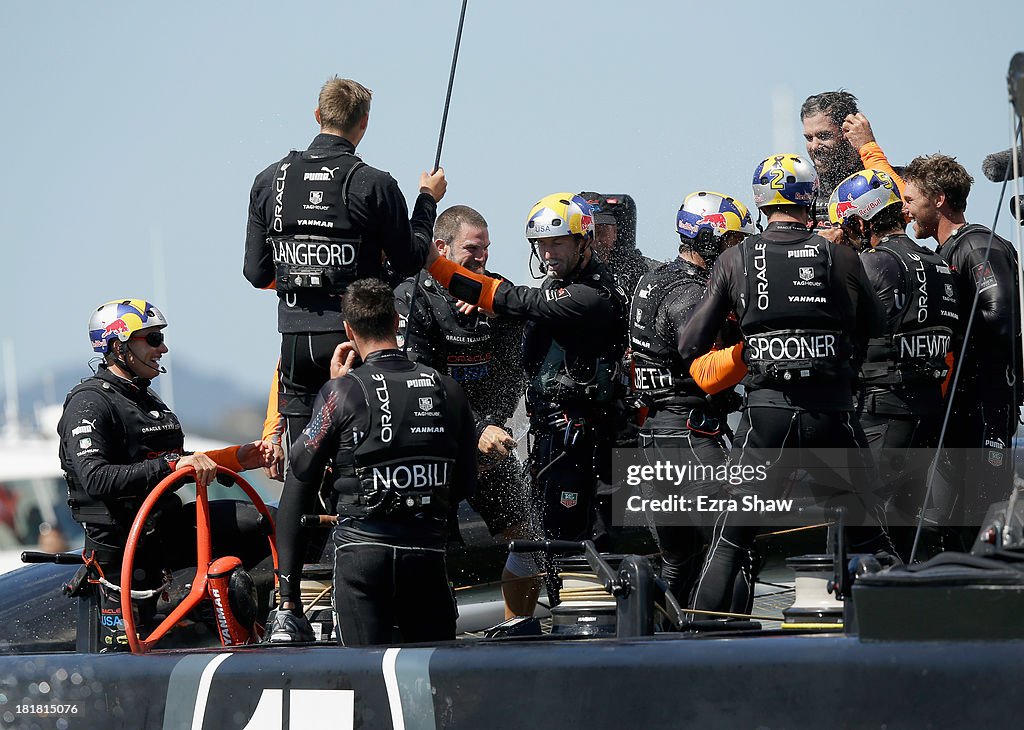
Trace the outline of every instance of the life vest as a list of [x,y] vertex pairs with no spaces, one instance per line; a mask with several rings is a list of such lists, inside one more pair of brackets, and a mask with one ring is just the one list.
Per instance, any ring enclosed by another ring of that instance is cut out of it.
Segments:
[[[568,351],[552,339],[538,371],[527,386],[527,410],[533,413],[538,407],[557,408],[570,406],[601,407],[611,403],[621,395],[624,383],[620,375],[623,355],[625,351],[625,332],[621,332],[601,354],[584,356]],[[596,288],[606,292],[617,304],[621,313],[626,311],[626,294],[603,265],[597,274],[580,278],[576,283]],[[615,336],[614,325],[623,321],[610,322],[610,334]],[[551,287],[551,280],[546,280],[545,287]]]
[[659,315],[663,304],[670,294],[685,286],[700,286],[703,291],[707,282],[698,278],[699,268],[678,259],[658,266],[643,277],[638,283],[632,299],[630,322],[630,346],[631,350],[630,377],[632,392],[643,400],[645,404],[663,406],[671,404],[696,406],[704,403],[704,394],[684,366],[676,347],[676,332],[665,332],[659,325]]
[[903,236],[896,236],[879,244],[870,255],[890,255],[899,262],[903,285],[895,294],[895,302],[901,313],[893,330],[884,337],[869,339],[866,359],[861,368],[862,379],[868,384],[886,385],[919,381],[942,381],[948,373],[946,357],[953,347],[953,336],[959,325],[957,294],[953,275],[943,258],[914,244]]
[[490,319],[478,311],[468,316],[455,311],[455,299],[444,295],[432,278],[427,277],[421,285],[425,295],[433,301],[431,308],[437,319],[447,353],[447,373],[465,389],[480,385],[496,386],[488,382],[493,375],[494,345],[495,330]]
[[272,188],[272,215],[269,223],[268,240],[272,248],[276,274],[275,283],[278,294],[309,291],[322,291],[332,294],[340,294],[360,276],[357,267],[362,237],[355,229],[348,212],[348,192],[352,175],[365,164],[350,152],[313,159],[304,158],[302,152],[294,151],[278,164]]
[[339,499],[339,515],[360,518],[387,519],[423,517],[436,523],[447,520],[456,454],[455,434],[447,433],[445,391],[435,370],[422,366],[410,371],[385,371],[368,362],[348,374],[361,386],[369,408],[370,418],[369,431],[354,451],[355,479],[340,480],[350,486],[350,491],[342,493]]
[[[99,377],[93,377],[84,381],[70,391],[64,403],[65,411],[73,396],[83,392],[93,392],[100,395],[114,414],[114,420],[120,427],[120,433],[104,435],[107,440],[121,439],[124,451],[121,455],[124,464],[132,464],[172,454],[182,455],[184,436],[178,419],[151,389],[141,392],[138,399],[130,398],[116,386]],[[147,494],[140,494],[103,498],[94,497],[87,492],[73,473],[65,469],[65,477],[69,491],[68,503],[74,519],[81,524],[102,527],[118,526],[128,531],[139,509]],[[76,443],[82,447],[82,438]]]
[[754,386],[775,387],[796,382],[824,381],[835,378],[848,368],[853,347],[843,329],[838,309],[833,300],[837,293],[830,290],[831,253],[828,242],[817,236],[810,236],[803,242],[777,243],[755,234],[741,244],[746,285],[746,305],[740,324],[744,341],[744,356]]

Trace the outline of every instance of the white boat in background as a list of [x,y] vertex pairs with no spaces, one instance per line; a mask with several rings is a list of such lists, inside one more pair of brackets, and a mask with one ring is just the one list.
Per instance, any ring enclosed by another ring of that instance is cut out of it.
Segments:
[[[0,574],[22,567],[20,556],[23,550],[41,550],[47,552],[58,552],[80,548],[83,543],[83,530],[73,519],[67,502],[68,494],[59,459],[57,425],[62,409],[58,404],[36,408],[36,423],[27,431],[10,422],[0,432]],[[267,502],[276,502],[280,493],[280,484],[265,478],[261,472],[247,472],[244,476]],[[228,443],[185,433],[185,447],[186,451],[202,451],[223,448]],[[245,499],[238,491],[215,486],[209,491],[212,499]],[[185,502],[194,500],[194,492],[186,486],[177,492]]]

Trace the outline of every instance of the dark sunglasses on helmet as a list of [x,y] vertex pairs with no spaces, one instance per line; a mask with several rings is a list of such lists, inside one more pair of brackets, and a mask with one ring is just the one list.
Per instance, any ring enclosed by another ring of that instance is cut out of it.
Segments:
[[145,341],[148,346],[155,347],[159,347],[164,343],[165,337],[162,331],[154,331],[143,335],[133,336],[132,339],[141,339]]

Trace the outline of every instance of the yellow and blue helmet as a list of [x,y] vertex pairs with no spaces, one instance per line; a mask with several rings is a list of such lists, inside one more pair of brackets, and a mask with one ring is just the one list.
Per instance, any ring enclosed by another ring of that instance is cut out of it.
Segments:
[[730,232],[753,233],[753,223],[749,212],[743,204],[731,196],[709,191],[697,191],[686,196],[677,214],[676,228],[681,240],[697,238],[700,232],[706,229],[716,238]]
[[734,199],[733,201],[737,208],[741,211],[742,215],[741,220],[742,223],[740,231],[749,235],[753,235],[756,231],[754,223],[751,214],[746,206],[738,200]]
[[830,198],[828,205],[829,218],[833,224],[842,224],[852,217],[858,217],[868,222],[885,208],[895,204],[902,205],[902,199],[895,182],[888,173],[872,169],[866,169],[852,174],[837,185]]
[[167,326],[167,322],[160,310],[147,301],[139,299],[121,299],[104,303],[95,309],[89,320],[89,335],[94,352],[105,354],[109,351],[110,345],[115,338],[125,343],[134,333],[146,328]]
[[818,176],[813,166],[803,158],[795,154],[775,154],[764,159],[755,168],[752,183],[755,206],[759,208],[776,205],[792,205],[811,207],[817,194]]
[[526,227],[526,238],[532,241],[537,239],[550,238],[566,235],[577,235],[588,241],[593,238],[595,230],[593,213],[590,206],[581,196],[565,192],[547,195],[531,208]]

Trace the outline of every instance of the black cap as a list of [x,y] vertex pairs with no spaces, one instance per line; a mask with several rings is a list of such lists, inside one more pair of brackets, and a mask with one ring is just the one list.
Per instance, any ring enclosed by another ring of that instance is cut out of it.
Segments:
[[605,196],[595,192],[580,192],[579,196],[586,200],[590,206],[596,224],[617,225],[618,223],[614,212],[605,200]]

